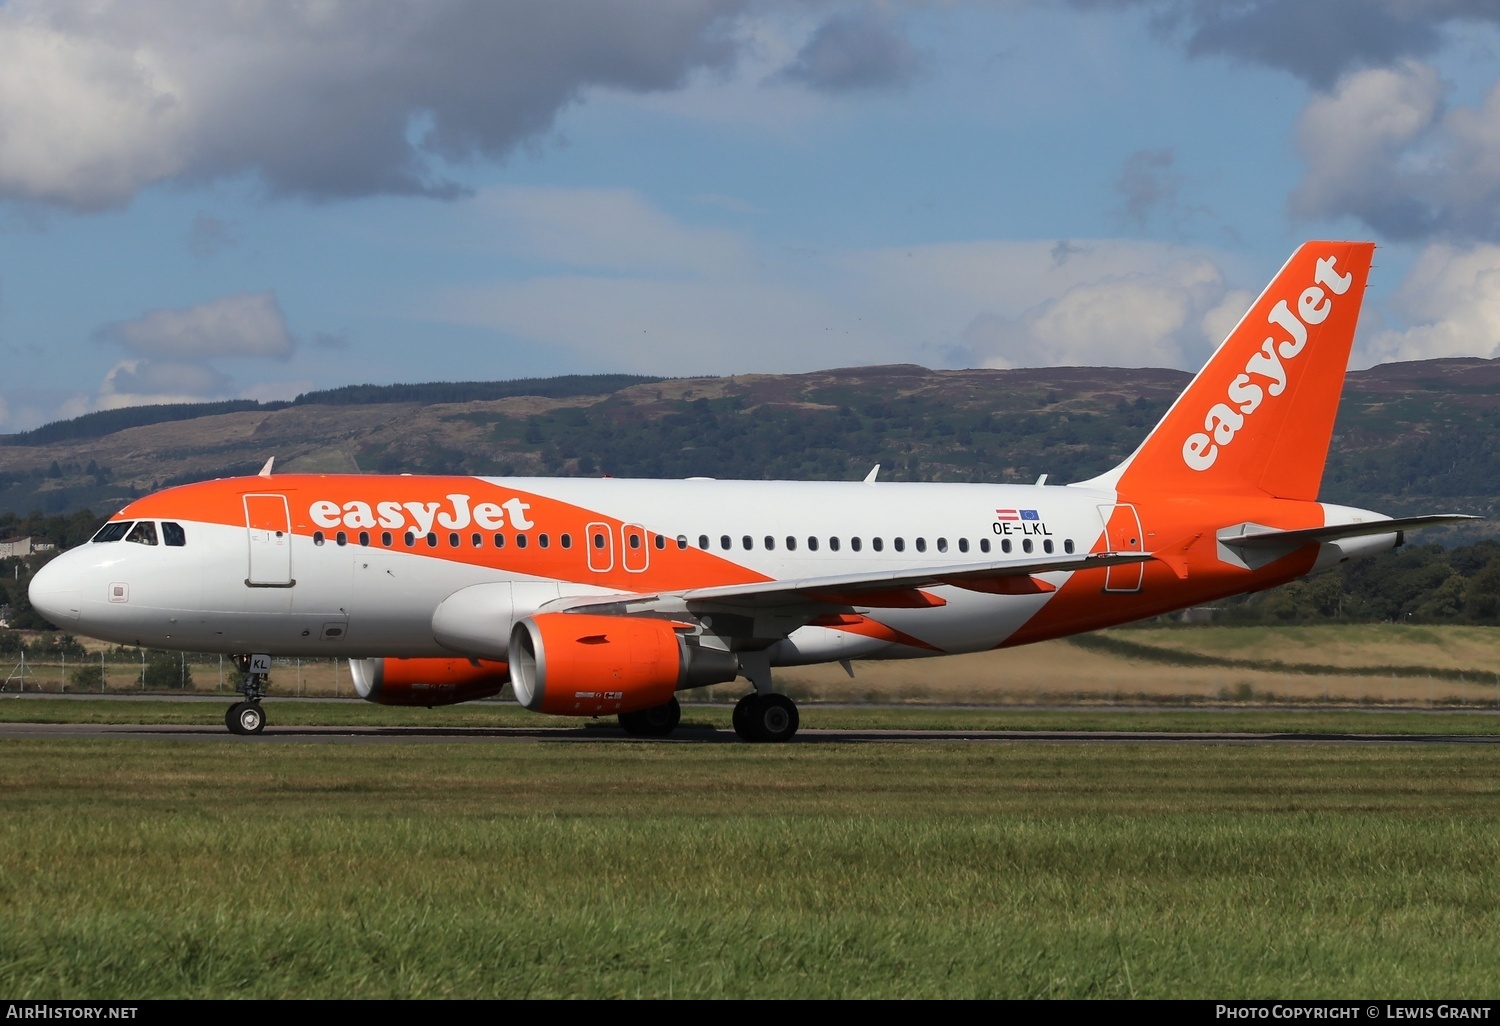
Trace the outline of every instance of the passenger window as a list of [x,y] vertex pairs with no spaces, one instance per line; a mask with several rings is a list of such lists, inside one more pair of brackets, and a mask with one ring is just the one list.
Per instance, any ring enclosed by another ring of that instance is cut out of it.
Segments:
[[548,548],[550,545],[550,539],[548,533],[540,533],[538,539],[538,543],[541,548]]
[[315,531],[313,535],[313,543],[317,546],[322,546],[325,541],[325,537],[322,531]]
[[158,544],[155,522],[150,521],[141,521],[136,523],[134,527],[126,537],[125,541],[152,546]]
[[875,537],[872,541],[872,546],[875,552],[879,552],[883,551],[883,539],[879,537]]
[[1023,539],[1022,546],[1024,553],[1031,553],[1033,550],[1033,541],[1029,538]]
[[904,551],[905,545],[904,538],[898,537],[893,540],[893,546],[896,552],[900,552]]
[[797,547],[795,536],[787,536],[786,541],[786,547],[788,551],[795,551]]
[[1075,547],[1072,539],[1064,539],[1064,552],[1068,554],[1073,554]]
[[528,544],[528,537],[526,534],[522,533],[516,536],[515,541],[516,547],[524,549]]
[[664,536],[658,534],[654,536],[654,544],[656,549],[660,550],[664,550],[666,540]]
[[170,547],[183,547],[186,543],[185,533],[181,525],[174,522],[162,522],[162,533],[164,544]]
[[862,544],[861,539],[857,536],[850,538],[850,545],[852,550],[856,552],[861,551]]
[[476,532],[471,535],[470,543],[472,547],[477,549],[483,547],[484,542],[482,534]]
[[459,547],[461,540],[460,535],[456,532],[450,532],[449,537],[449,545],[454,548]]
[[370,534],[366,531],[361,531],[359,535],[359,545],[367,547],[370,543]]
[[720,541],[721,550],[729,550],[732,546],[731,538],[727,535],[722,535]]
[[926,552],[926,542],[925,538],[920,537],[915,540],[915,546],[918,552]]
[[340,531],[336,533],[335,540],[337,545],[341,547],[347,545],[348,538],[346,532]]
[[392,545],[393,537],[391,532],[387,531],[382,533],[381,538],[381,542],[382,546],[389,547]]
[[839,551],[840,547],[840,540],[836,535],[829,538],[829,547],[831,551]]
[[991,550],[991,544],[989,538],[982,538],[980,541],[980,550],[984,553],[989,553]]
[[126,522],[113,522],[105,524],[94,537],[91,541],[101,543],[118,541],[126,536],[134,522],[124,521]]
[[775,546],[775,542],[774,537],[768,535],[763,538],[765,550],[774,550]]
[[709,539],[707,535],[700,535],[698,544],[700,549],[705,550],[709,549],[710,545]]
[[807,540],[807,547],[809,551],[818,551],[818,539],[814,536],[809,536]]
[[605,547],[606,537],[602,532],[596,532],[593,536],[593,548],[601,550]]
[[570,534],[565,533],[560,536],[560,543],[562,548],[566,549],[570,549],[572,543]]
[[678,535],[676,539],[676,545],[679,550],[685,550],[688,546],[688,538],[684,535]]
[[948,543],[946,538],[940,538],[937,541],[937,550],[941,553],[946,553],[948,550]]
[[970,546],[967,538],[961,538],[958,542],[959,551],[963,553],[968,553]]
[[628,543],[630,548],[635,549],[641,548],[642,539],[639,534],[632,533],[628,537]]
[[[415,534],[410,531],[405,532],[403,540],[405,545],[409,548],[415,546]],[[315,535],[315,542],[321,544],[320,538],[321,534],[320,532]]]
[[1001,540],[1001,548],[1004,553],[1009,554],[1012,550],[1012,542],[1008,537]]
[[438,535],[434,532],[429,532],[426,536],[426,542],[429,548],[434,548],[438,546]]
[[753,550],[753,540],[751,536],[747,535],[742,537],[742,548],[747,551]]
[[1044,539],[1043,544],[1043,549],[1045,553],[1050,554],[1054,552],[1054,542],[1050,539]]
[[502,533],[496,533],[493,538],[494,547],[498,549],[504,548],[506,543],[506,536]]

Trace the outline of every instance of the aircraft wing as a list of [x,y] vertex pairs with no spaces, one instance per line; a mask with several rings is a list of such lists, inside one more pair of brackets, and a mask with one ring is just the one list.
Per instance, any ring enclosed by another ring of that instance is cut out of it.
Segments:
[[1477,516],[1454,514],[1443,514],[1368,521],[1295,530],[1277,530],[1244,524],[1243,533],[1233,534],[1220,533],[1217,540],[1226,545],[1245,548],[1276,548],[1355,537],[1385,534],[1485,519]]
[[1146,552],[1108,552],[1100,553],[1049,557],[1041,560],[1002,560],[715,586],[649,594],[590,597],[563,601],[561,607],[578,612],[623,612],[648,609],[687,609],[705,605],[762,608],[820,604],[877,608],[919,608],[945,605],[943,598],[925,593],[924,588],[946,585],[993,594],[1036,594],[1055,590],[1052,585],[1034,576],[1052,572],[1071,572],[1144,562],[1156,557]]

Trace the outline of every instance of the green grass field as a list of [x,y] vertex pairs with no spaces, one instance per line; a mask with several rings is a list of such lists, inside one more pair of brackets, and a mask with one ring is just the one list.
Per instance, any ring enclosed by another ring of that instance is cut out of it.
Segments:
[[776,746],[667,744],[289,744],[9,740],[0,744],[0,991],[12,998],[734,996],[779,997],[1496,997],[1500,992],[1500,745],[1365,746],[832,744]]

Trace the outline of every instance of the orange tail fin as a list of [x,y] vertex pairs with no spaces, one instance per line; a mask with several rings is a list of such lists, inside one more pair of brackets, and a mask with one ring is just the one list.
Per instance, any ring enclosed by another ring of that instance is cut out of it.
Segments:
[[1121,465],[1092,483],[1113,485],[1122,496],[1207,493],[1228,494],[1266,494],[1279,498],[1313,500],[1317,497],[1375,244],[1321,241],[1304,243],[1293,255],[1135,453]]

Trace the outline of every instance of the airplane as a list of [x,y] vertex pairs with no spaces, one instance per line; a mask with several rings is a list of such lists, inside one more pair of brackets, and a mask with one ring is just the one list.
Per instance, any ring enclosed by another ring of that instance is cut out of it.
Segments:
[[129,503],[86,543],[59,555],[34,575],[32,605],[60,628],[122,644],[234,655],[243,674],[225,724],[238,735],[261,732],[272,656],[347,657],[358,694],[376,704],[437,706],[494,696],[509,682],[520,705],[541,713],[616,719],[631,736],[667,737],[680,722],[679,691],[746,678],[752,688],[733,709],[733,730],[748,742],[785,742],[799,730],[798,706],[773,685],[773,669],[804,664],[926,657],[1021,645],[1125,623],[1282,584],[1327,567],[1397,547],[1408,530],[1478,518],[1450,514],[1398,518],[1316,500],[1374,249],[1373,242],[1317,242],[1301,245],[1135,452],[1106,474],[1068,485],[882,483],[874,470],[861,482],[802,482],[275,474],[270,460],[259,475],[172,487]]

